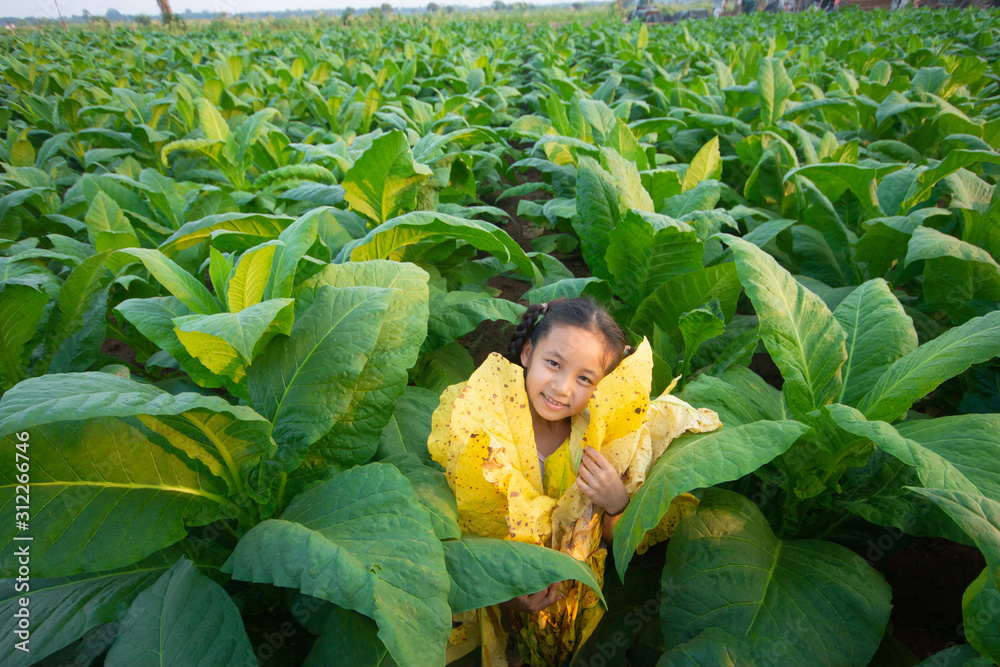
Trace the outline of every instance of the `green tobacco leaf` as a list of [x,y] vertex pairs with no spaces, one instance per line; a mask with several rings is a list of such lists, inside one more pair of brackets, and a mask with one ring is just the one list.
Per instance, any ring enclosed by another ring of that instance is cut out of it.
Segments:
[[[965,535],[944,512],[924,499],[906,491],[904,487],[920,484],[917,470],[882,449],[877,449],[862,466],[847,468],[838,482],[840,489],[830,505],[834,512],[847,511],[874,525],[894,529],[910,535],[925,537],[942,537],[959,543],[972,544]],[[832,540],[849,540],[857,547],[867,547],[866,557],[873,561],[881,558],[880,547],[874,543],[865,543],[867,531],[864,527],[857,533],[850,532],[846,536],[835,526],[825,533]],[[818,526],[822,531],[826,526]],[[852,523],[847,521],[845,527]]]
[[452,612],[457,614],[507,601],[519,595],[536,593],[555,581],[574,580],[584,583],[595,591],[606,609],[606,604],[600,585],[587,565],[560,551],[525,543],[464,534],[460,540],[444,542],[446,562],[452,585],[448,596]]
[[754,652],[746,642],[719,628],[709,626],[691,640],[672,647],[657,661],[657,667],[707,667],[717,665],[725,665],[729,667],[755,667],[762,663],[756,662]]
[[967,644],[963,644],[945,649],[936,653],[919,663],[914,667],[993,667],[993,661],[987,658],[982,658],[974,648]]
[[505,321],[516,325],[525,311],[525,306],[500,298],[496,298],[485,292],[464,291],[438,292],[430,301],[427,337],[423,345],[426,350],[447,344],[474,330],[482,321]]
[[643,184],[654,204],[654,210],[660,210],[665,199],[681,193],[681,182],[677,171],[665,169],[653,169],[641,172],[640,176]]
[[394,130],[375,139],[347,172],[342,183],[345,191],[345,197],[352,209],[373,221],[375,225],[380,225],[395,217],[413,210],[416,204],[417,192],[423,182],[434,173],[425,165],[415,162],[404,133],[398,130]]
[[928,227],[921,226],[914,230],[910,241],[905,261],[906,265],[916,261],[945,257],[952,257],[965,261],[983,264],[985,268],[989,268],[994,279],[1000,280],[1000,264],[985,250],[974,245]]
[[190,315],[178,317],[173,320],[175,335],[191,356],[197,359],[213,373],[231,378],[238,383],[242,383],[246,368],[265,347],[270,340],[279,334],[288,335],[293,324],[293,298],[264,301],[246,308],[237,313],[219,313],[212,315]]
[[226,302],[231,313],[238,313],[244,309],[255,305],[261,302],[268,282],[276,249],[284,244],[277,240],[268,242],[245,251],[240,257],[226,279],[227,291]]
[[336,288],[325,285],[315,291],[310,305],[296,317],[289,336],[275,339],[248,370],[247,379],[250,404],[274,424],[273,437],[280,445],[278,455],[287,473],[298,466],[311,446],[330,431],[348,411],[361,374],[376,345],[394,295],[391,289],[371,287],[354,287]]
[[986,361],[1000,354],[1000,312],[995,312],[973,319],[962,325],[951,329],[893,363],[879,378],[876,384],[856,406],[870,420],[894,421],[904,414],[919,399],[926,395],[944,381],[964,371],[972,365]]
[[285,216],[278,216],[255,213],[238,213],[233,212],[212,215],[186,223],[159,246],[160,252],[169,257],[174,257],[181,251],[217,237],[228,232],[241,234],[257,240],[248,243],[247,248],[265,241],[277,238],[281,232],[293,222],[292,218]]
[[989,576],[989,571],[985,569],[966,590],[962,598],[964,634],[971,645],[981,654],[990,658],[995,662],[1000,660],[1000,614],[996,614],[1000,606],[1000,590]]
[[698,151],[692,160],[685,173],[682,185],[682,193],[692,189],[698,184],[703,181],[712,179],[717,180],[721,177],[723,164],[719,148],[719,139],[716,135]]
[[911,172],[914,176],[899,206],[899,211],[904,214],[913,207],[928,198],[934,186],[948,175],[970,166],[984,163],[995,164],[1000,163],[1000,155],[993,151],[971,150],[949,150],[945,158],[932,167],[918,167]]
[[331,264],[304,283],[295,293],[298,303],[311,303],[313,292],[331,287],[338,289],[353,289],[360,287],[384,288],[390,290],[388,309],[378,323],[380,327],[374,346],[355,385],[350,387],[350,405],[329,432],[314,446],[314,450],[321,451],[332,461],[343,464],[369,460],[375,452],[380,434],[391,416],[394,404],[407,385],[407,370],[415,363],[428,326],[428,275],[416,265],[385,261],[370,261],[337,265]]
[[386,647],[378,637],[378,627],[376,623],[364,615],[335,606],[320,602],[330,607],[321,624],[306,626],[318,636],[302,667],[396,667],[397,663],[387,653]]
[[45,292],[26,284],[7,283],[0,285],[0,358],[3,362],[0,366],[0,382],[3,389],[8,389],[24,379],[28,352],[25,347],[36,333],[39,324],[44,314],[44,308],[49,299]]
[[613,149],[624,158],[633,162],[640,171],[648,168],[648,159],[645,153],[639,145],[635,136],[626,123],[619,118],[616,118],[616,127],[610,133],[602,145]]
[[217,250],[213,247],[210,247],[210,264],[209,273],[215,294],[220,300],[228,312],[228,304],[226,298],[226,285],[228,277],[232,270],[232,265],[230,260],[225,257]]
[[[30,654],[16,650],[12,641],[0,648],[0,660],[3,664],[18,667],[36,662],[69,644],[100,625],[117,621],[127,610],[136,596],[155,582],[186,551],[179,545],[175,545],[120,569],[47,579],[33,578],[31,582],[31,621]],[[0,629],[13,637],[18,622],[14,614],[19,605],[18,601],[26,591],[16,591],[16,579],[0,581],[0,612],[5,620]],[[215,562],[206,548],[198,553],[197,564],[204,568],[218,568],[221,562]]]
[[976,304],[1000,301],[1000,266],[986,250],[928,227],[917,227],[910,240],[905,262],[907,266],[916,261],[924,260],[923,283],[923,296],[932,308],[944,310],[954,324],[964,323],[982,311]]
[[[97,191],[86,214],[88,237],[95,251],[99,253],[127,248],[138,248],[140,244],[134,230],[115,201],[102,191]],[[131,261],[121,255],[110,255],[106,261],[106,266],[114,274]]]
[[176,230],[184,224],[184,214],[187,204],[174,180],[162,174],[155,169],[147,168],[140,173],[139,181],[143,187],[143,192],[152,204],[163,216],[172,228]]
[[736,267],[730,262],[681,274],[665,281],[642,302],[637,310],[630,327],[634,331],[648,335],[652,332],[654,325],[659,327],[672,338],[677,348],[682,342],[678,324],[683,314],[713,299],[718,299],[727,322],[732,318],[741,289]]
[[445,476],[439,469],[430,467],[429,462],[420,458],[416,453],[408,452],[383,458],[382,462],[394,465],[409,481],[421,503],[427,511],[435,535],[441,540],[453,540],[461,537],[461,530],[458,524],[457,503],[455,495],[451,489]]
[[96,246],[98,232],[107,232],[132,233],[134,241],[134,233],[131,226],[123,214],[118,204],[110,197],[102,191],[98,191],[87,211],[86,218],[89,239],[92,245]]
[[708,211],[714,209],[721,196],[721,186],[719,182],[714,180],[701,181],[690,190],[667,198],[662,202],[662,206],[657,208],[657,212],[676,218],[682,218],[687,215],[699,211]]
[[175,298],[171,297],[138,298],[125,300],[115,308],[115,312],[129,322],[144,336],[154,343],[164,352],[169,354],[200,387],[213,388],[221,386],[228,380],[211,372],[199,361],[190,355],[177,336],[173,320],[178,317],[191,315],[192,311]]
[[910,487],[910,490],[926,498],[944,510],[966,533],[974,542],[986,559],[987,569],[993,586],[1000,588],[1000,502],[972,493],[947,489]]
[[36,156],[34,148],[29,141],[22,139],[15,142],[11,148],[9,154],[9,161],[12,166],[19,167],[29,167],[34,165]]
[[236,667],[256,660],[238,608],[228,593],[219,585],[198,571],[190,560],[181,558],[151,586],[138,595],[121,621],[117,638],[104,663],[110,667],[135,664],[153,660],[160,664],[207,664]]
[[842,387],[841,367],[846,359],[845,333],[824,303],[815,295],[803,287],[768,255],[752,244],[730,235],[722,234],[720,236],[733,250],[740,279],[760,319],[761,336],[765,345],[785,379],[784,392],[792,413],[801,418],[839,395]]
[[774,125],[783,115],[787,100],[795,91],[794,83],[788,75],[781,60],[776,58],[763,58],[760,62],[757,81],[757,92],[760,98],[760,117],[764,126]]
[[200,125],[207,139],[211,141],[226,141],[230,135],[230,130],[225,120],[221,115],[215,105],[205,98],[199,98],[197,102],[197,106],[199,114]]
[[192,151],[199,150],[210,155],[219,149],[215,148],[223,144],[220,141],[207,139],[186,139],[184,140],[172,141],[163,146],[160,152],[161,163],[164,169],[169,168],[169,156],[176,151]]
[[923,110],[929,110],[935,107],[931,104],[911,101],[900,93],[899,91],[893,90],[888,95],[879,105],[875,113],[875,118],[877,126],[882,126],[884,122],[888,119],[914,109]]
[[130,248],[118,251],[139,259],[154,278],[183,304],[198,314],[210,314],[222,312],[219,304],[204,285],[159,251],[151,249]]
[[613,179],[594,158],[584,156],[579,159],[577,182],[577,207],[578,217],[572,224],[580,239],[583,257],[594,276],[607,280],[612,278],[605,259],[610,233],[620,223],[625,211]]
[[232,405],[221,398],[193,393],[170,394],[156,387],[106,373],[75,373],[71,374],[50,374],[20,385],[6,395],[0,403],[0,435],[8,435],[19,429],[58,422],[75,422],[100,417],[128,418],[135,415],[150,429],[169,439],[171,446],[204,463],[210,471],[225,480],[234,493],[241,492],[242,482],[264,455],[272,453],[274,446],[269,437],[270,423],[248,407]]
[[854,405],[871,389],[885,370],[894,362],[916,349],[918,342],[916,333],[911,320],[884,280],[878,278],[862,284],[843,300],[832,313],[846,334],[847,360],[842,368],[843,386],[836,402]]
[[[735,317],[722,336],[706,343],[693,358],[694,368],[709,367],[708,374],[714,376],[718,376],[730,368],[743,367],[748,367],[751,362],[760,341],[760,331],[755,317],[749,316],[743,316],[738,321]],[[752,325],[747,328],[746,321],[752,321]]]
[[695,513],[680,523],[669,544],[662,580],[661,620],[667,646],[689,641],[707,628],[718,628],[745,642],[757,653],[767,657],[766,664],[811,664],[818,659],[827,664],[850,665],[867,664],[880,644],[889,615],[891,590],[882,576],[857,555],[837,544],[816,540],[783,541],[775,537],[759,509],[745,497],[725,490],[709,489]]
[[668,509],[671,500],[682,493],[736,479],[752,472],[786,451],[809,428],[799,422],[788,420],[784,421],[759,421],[744,425],[726,426],[709,433],[684,435],[674,440],[653,465],[644,484],[636,493],[614,528],[613,546],[616,566],[622,580],[635,549],[648,531],[655,527]]
[[836,255],[820,231],[805,225],[795,225],[789,230],[793,243],[793,256],[796,263],[796,272],[812,278],[834,288],[844,287],[848,282],[844,274],[844,270]]
[[451,617],[447,600],[449,585],[443,547],[432,531],[427,514],[406,479],[394,466],[381,463],[373,463],[336,474],[333,478],[296,496],[280,518],[259,523],[239,541],[233,554],[222,569],[236,579],[293,588],[373,618],[379,626],[379,636],[398,665],[415,667],[428,664],[443,664]]
[[[94,417],[83,421],[60,421],[32,426],[27,419],[23,422],[30,435],[32,466],[32,505],[46,508],[46,514],[31,524],[31,569],[34,576],[52,577],[124,567],[186,537],[186,525],[196,526],[239,514],[239,508],[229,500],[226,485],[199,466],[177,455],[162,438],[150,435],[135,418]],[[14,521],[16,474],[13,455],[0,471],[1,516],[7,519],[9,528],[0,530],[0,547],[12,554],[18,534]],[[12,452],[18,439],[11,433],[2,438],[4,447]],[[16,562],[10,561],[2,576],[11,577],[16,574]],[[125,405],[120,409],[138,412]],[[106,373],[94,374],[114,378]]]
[[703,245],[692,227],[682,223],[671,225],[648,220],[634,211],[629,211],[614,229],[610,229],[605,258],[613,279],[614,289],[634,311],[647,296],[671,277],[702,268]]
[[178,415],[190,410],[204,409],[214,412],[228,413],[241,420],[262,420],[261,416],[246,406],[234,406],[220,397],[187,392],[174,395],[148,384],[101,372],[53,374],[27,380],[5,394],[0,401],[0,437],[40,425],[61,421],[87,420],[93,417],[128,417],[136,415]]
[[277,246],[272,261],[268,280],[262,299],[282,298],[291,296],[297,266],[299,262],[316,241],[320,228],[340,227],[335,215],[329,207],[319,207],[306,213],[282,231],[278,238],[282,245]]
[[469,352],[459,342],[453,342],[422,356],[419,361],[411,370],[409,378],[412,383],[419,387],[425,388],[439,395],[450,385],[467,380],[475,369],[475,363]]
[[993,498],[1000,497],[1000,414],[965,415],[907,422],[894,427],[882,421],[867,421],[860,412],[846,406],[830,405],[830,415],[838,425],[856,435],[873,441],[881,448],[905,463],[916,467],[921,483],[927,488],[945,488],[976,493]]
[[642,178],[634,163],[624,158],[615,151],[605,148],[601,148],[601,164],[610,173],[612,182],[618,193],[619,200],[624,209],[636,209],[650,212],[654,210],[653,203],[642,184]]
[[849,250],[851,243],[850,233],[831,202],[809,179],[795,179],[796,195],[799,201],[799,214],[804,223],[821,232],[828,245],[836,254],[839,260],[843,262]]
[[570,299],[582,296],[592,296],[599,302],[606,304],[614,302],[614,293],[610,285],[604,280],[592,276],[584,278],[566,278],[544,285],[532,288],[522,295],[522,299],[527,301],[531,304],[537,304],[563,297]]
[[685,343],[684,362],[681,372],[686,375],[690,368],[691,360],[703,343],[710,339],[722,334],[725,329],[725,320],[718,301],[714,299],[705,307],[697,308],[682,315],[678,325]]
[[398,454],[413,453],[425,460],[431,460],[427,445],[427,441],[431,431],[431,416],[439,401],[439,394],[420,387],[408,386],[397,401],[391,418],[382,431],[376,458],[380,459]]
[[179,414],[140,415],[139,418],[148,429],[159,434],[168,440],[172,446],[204,464],[213,474],[225,480],[231,496],[239,496],[248,502],[251,496],[259,502],[265,502],[266,494],[253,489],[248,482],[261,460],[274,454],[276,446],[270,436],[271,424],[247,408],[232,413],[205,409],[192,409]]
[[856,196],[870,218],[884,215],[880,208],[876,193],[876,182],[888,174],[901,169],[903,165],[889,165],[874,167],[861,167],[855,164],[833,163],[824,163],[804,166],[789,170],[785,176],[785,182],[797,175],[809,178],[830,201],[835,203],[848,189]]
[[523,273],[534,278],[537,284],[542,283],[538,269],[517,243],[503,230],[487,222],[462,218],[446,214],[423,211],[415,211],[395,218],[370,231],[365,237],[349,243],[342,248],[335,261],[340,263],[378,259],[397,259],[402,250],[408,246],[422,241],[459,239],[498,258],[502,264],[513,263]]

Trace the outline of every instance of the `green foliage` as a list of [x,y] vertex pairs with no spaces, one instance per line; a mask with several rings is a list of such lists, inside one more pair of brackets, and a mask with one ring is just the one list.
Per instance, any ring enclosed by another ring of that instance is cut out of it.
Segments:
[[[968,642],[931,658],[947,665],[997,659],[997,509],[996,438],[1000,233],[997,17],[980,11],[792,13],[633,26],[601,11],[527,13],[516,5],[496,14],[416,17],[382,11],[338,19],[188,22],[157,32],[102,28],[11,37],[0,67],[0,433],[7,452],[31,455],[32,654],[0,648],[0,663],[84,659],[96,642],[112,664],[148,658],[230,664],[254,658],[244,618],[285,607],[316,640],[307,664],[441,664],[452,615],[592,573],[555,551],[461,535],[449,483],[426,451],[431,415],[443,388],[469,377],[486,344],[497,347],[529,303],[585,294],[607,306],[634,345],[646,336],[653,346],[655,395],[680,372],[680,397],[718,412],[724,428],[672,442],[615,528],[615,563],[628,582],[605,581],[610,609],[590,643],[611,640],[646,579],[665,581],[661,618],[627,631],[618,657],[636,664],[868,663],[884,633],[890,594],[882,578],[849,553],[885,527],[977,545],[989,565],[962,600]],[[628,566],[633,550],[678,494],[720,484],[676,530],[663,572]],[[20,469],[13,455],[0,462],[0,546],[13,550]],[[12,637],[18,594],[13,579],[0,583],[3,630]],[[771,360],[781,376],[755,374]]]

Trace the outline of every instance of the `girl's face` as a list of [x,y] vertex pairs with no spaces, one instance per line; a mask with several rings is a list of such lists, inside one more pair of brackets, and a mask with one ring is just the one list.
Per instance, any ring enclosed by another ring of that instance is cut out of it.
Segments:
[[573,326],[560,325],[552,328],[547,336],[533,349],[531,342],[525,343],[521,355],[522,364],[526,370],[525,385],[533,415],[551,421],[558,421],[579,413],[585,408],[598,383],[604,376],[604,359],[606,354],[604,341],[592,332]]

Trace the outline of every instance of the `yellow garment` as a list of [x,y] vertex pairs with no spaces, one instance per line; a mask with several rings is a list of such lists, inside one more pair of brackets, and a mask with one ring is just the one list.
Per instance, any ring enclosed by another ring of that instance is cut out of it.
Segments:
[[[651,403],[652,351],[645,338],[636,351],[600,382],[584,411],[571,418],[571,437],[546,459],[544,481],[540,470],[522,368],[493,353],[467,381],[446,388],[433,415],[428,447],[433,459],[445,467],[447,479],[457,498],[459,524],[463,532],[530,543],[560,550],[588,564],[603,587],[605,549],[600,546],[603,514],[574,483],[584,448],[592,446],[603,454],[620,474],[630,498],[643,483],[653,462],[662,454],[671,440],[684,432],[710,432],[721,425],[714,411],[694,408],[669,394],[673,385]],[[452,632],[448,648],[449,663],[482,644],[483,667],[507,667],[502,614],[511,614],[524,662],[536,666],[565,664],[594,630],[603,613],[596,592],[577,581],[568,581],[559,586],[564,598],[533,616],[493,606],[454,617],[463,624]],[[648,533],[637,551],[642,554],[651,544],[667,539],[678,521],[698,502],[687,493],[674,500],[659,525]]]

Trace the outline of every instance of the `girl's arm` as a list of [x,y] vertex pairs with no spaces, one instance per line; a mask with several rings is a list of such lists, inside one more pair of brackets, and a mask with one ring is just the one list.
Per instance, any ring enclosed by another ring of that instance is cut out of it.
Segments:
[[602,520],[602,525],[603,531],[602,536],[604,541],[609,545],[613,544],[613,528],[615,524],[622,515],[611,517],[605,514]]

